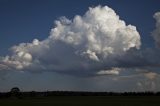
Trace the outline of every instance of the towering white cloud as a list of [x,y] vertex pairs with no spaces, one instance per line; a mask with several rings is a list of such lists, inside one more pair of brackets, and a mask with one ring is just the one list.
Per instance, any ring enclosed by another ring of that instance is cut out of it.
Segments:
[[[114,10],[106,6],[102,7],[98,6],[94,8],[90,8],[83,16],[76,15],[71,21],[65,17],[61,17],[60,20],[55,21],[55,28],[51,29],[50,36],[44,40],[40,41],[38,39],[34,39],[32,43],[22,43],[17,46],[11,47],[12,55],[4,57],[0,60],[2,64],[8,66],[9,68],[13,68],[21,70],[26,70],[24,69],[33,70],[50,70],[60,72],[71,71],[75,72],[76,71],[83,71],[86,73],[90,73],[95,72],[92,70],[106,70],[104,65],[110,64],[116,64],[116,62],[113,62],[113,58],[118,57],[124,54],[132,48],[139,49],[141,44],[140,40],[140,36],[135,26],[130,25],[126,25],[124,21],[120,19],[118,15],[116,14]],[[113,71],[109,70],[110,71],[101,71],[97,74],[105,73],[103,74],[119,74],[118,70]]]
[[152,35],[155,41],[157,47],[160,47],[160,12],[156,12],[158,13],[155,13],[153,17],[156,19],[156,28],[153,32]]
[[89,58],[94,60],[98,60],[102,57],[103,59],[109,55],[115,55],[120,54],[128,50],[133,47],[138,48],[140,47],[140,37],[138,32],[137,31],[135,26],[129,25],[127,26],[123,20],[120,20],[118,15],[116,15],[115,11],[110,8],[106,6],[104,7],[99,6],[94,8],[89,8],[89,9],[84,16],[78,16],[78,15],[74,17],[73,21],[69,20],[64,17],[59,21],[56,21],[56,27],[52,29],[51,33],[50,38],[54,40],[59,40],[68,44],[72,46],[77,49],[77,52],[79,52],[84,55],[88,55]]

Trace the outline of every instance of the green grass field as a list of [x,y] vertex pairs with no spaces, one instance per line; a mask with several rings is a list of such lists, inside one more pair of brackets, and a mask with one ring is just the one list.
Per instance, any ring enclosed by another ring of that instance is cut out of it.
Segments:
[[16,99],[0,99],[0,106],[160,106],[160,96],[53,96],[53,97],[35,98]]

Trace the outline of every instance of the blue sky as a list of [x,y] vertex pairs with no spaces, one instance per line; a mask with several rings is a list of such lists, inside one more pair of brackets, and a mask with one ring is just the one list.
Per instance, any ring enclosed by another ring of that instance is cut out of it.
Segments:
[[115,10],[117,14],[119,14],[120,18],[124,20],[129,24],[132,24],[136,26],[141,34],[141,36],[145,37],[141,40],[144,40],[145,44],[143,45],[151,46],[150,42],[152,42],[152,38],[150,37],[150,33],[153,29],[155,25],[154,22],[153,17],[152,17],[155,12],[159,11],[160,7],[159,6],[160,1],[156,0],[156,1],[131,0],[133,1],[123,0],[118,1],[116,0],[83,0],[79,1],[71,0],[67,1],[67,2],[63,0],[53,0],[55,1],[49,0],[44,0],[46,1],[41,0],[37,1],[38,0],[12,0],[14,1],[8,0],[1,0],[0,3],[0,24],[1,33],[0,40],[1,44],[0,46],[1,50],[0,54],[4,54],[7,52],[8,48],[15,44],[18,44],[22,42],[29,42],[33,40],[31,39],[37,38],[42,40],[48,36],[51,28],[52,28],[54,21],[55,20],[59,18],[61,16],[65,16],[69,18],[73,18],[76,14],[82,15],[87,11],[89,6],[105,5],[109,6]]
[[[95,7],[99,5],[104,6],[108,6],[113,9],[120,18],[120,20],[124,20],[127,25],[130,24],[136,26],[141,38],[141,49],[151,48],[155,48],[153,36],[152,38],[151,33],[155,28],[155,24],[156,22],[153,16],[156,12],[160,11],[160,1],[156,0],[155,1],[147,0],[149,1],[143,0],[0,0],[0,56],[2,57],[12,54],[9,50],[10,48],[23,42],[25,43],[30,42],[35,38],[41,41],[45,39],[50,35],[51,29],[55,27],[54,21],[59,19],[62,16],[64,16],[71,20],[77,15],[83,16],[88,10],[89,7]],[[100,91],[109,90],[119,91],[132,90],[146,90],[143,88],[148,87],[147,91],[148,90],[160,90],[160,86],[158,84],[156,89],[152,89],[153,84],[152,78],[150,84],[146,85],[142,83],[149,80],[149,79],[143,77],[149,75],[154,72],[157,72],[157,66],[155,71],[151,72],[144,75],[138,75],[135,77],[129,77],[128,79],[120,76],[101,76],[99,77],[95,76],[87,78],[88,77],[73,76],[74,72],[62,72],[58,73],[49,71],[41,72],[36,72],[16,71],[15,69],[7,70],[6,72],[2,69],[0,73],[1,74],[0,85],[0,90],[5,91],[9,90],[12,86],[18,86],[24,90],[74,90],[96,90]],[[70,53],[67,48],[61,51],[62,52]],[[97,64],[99,65],[93,69],[99,69],[101,66],[101,64]],[[42,59],[44,63],[47,59],[52,57]],[[154,82],[156,85],[156,81],[160,79],[157,77]],[[153,53],[147,57],[152,57],[152,55],[157,53]],[[72,57],[76,59],[75,60],[81,57]],[[130,64],[137,64],[135,61]],[[64,67],[68,65],[64,61],[65,66]],[[108,69],[112,68],[107,66],[107,70]],[[142,54],[148,50],[144,50]],[[122,64],[126,62],[122,60]],[[132,85],[128,85],[128,83],[132,83]],[[61,54],[65,56],[65,53]],[[130,75],[133,72],[129,72]],[[137,82],[137,78],[140,79]],[[60,50],[56,48],[55,50]],[[114,67],[119,67],[115,65]],[[137,87],[137,83],[139,87],[141,88]],[[50,51],[51,53],[54,51]],[[47,61],[49,62],[53,60]],[[126,76],[129,74],[125,74]],[[84,87],[80,86],[83,85]]]

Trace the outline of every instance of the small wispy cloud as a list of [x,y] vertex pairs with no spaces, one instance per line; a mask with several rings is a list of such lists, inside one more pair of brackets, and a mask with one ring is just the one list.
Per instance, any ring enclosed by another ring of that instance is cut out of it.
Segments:
[[97,75],[119,75],[119,73],[121,69],[119,68],[113,68],[109,70],[100,70],[98,73],[97,71]]

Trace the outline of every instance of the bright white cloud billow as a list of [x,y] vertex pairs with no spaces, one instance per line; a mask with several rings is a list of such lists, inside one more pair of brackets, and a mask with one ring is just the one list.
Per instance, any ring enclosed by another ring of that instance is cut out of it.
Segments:
[[[119,16],[110,8],[106,6],[104,7],[97,6],[99,7],[91,8],[88,10],[84,16],[75,16],[72,22],[64,17],[59,21],[56,21],[56,27],[52,29],[51,33],[50,38],[54,40],[59,40],[68,44],[72,46],[78,50],[76,51],[82,53],[80,54],[84,54],[86,53],[90,59],[96,60],[107,57],[107,56],[112,54],[115,55],[122,53],[128,50],[133,47],[139,48],[140,46],[140,37],[138,32],[137,31],[135,26],[129,25],[127,26],[124,21],[119,19]],[[95,56],[92,55],[95,54]]]

